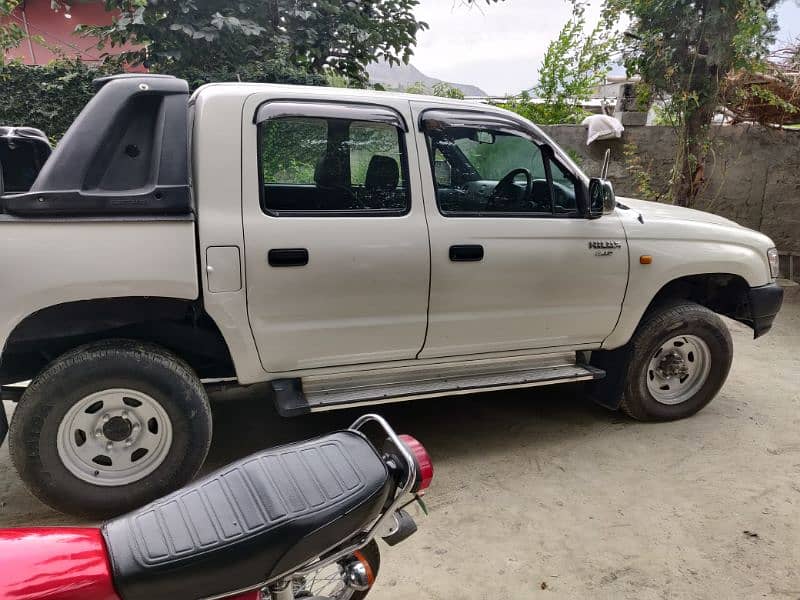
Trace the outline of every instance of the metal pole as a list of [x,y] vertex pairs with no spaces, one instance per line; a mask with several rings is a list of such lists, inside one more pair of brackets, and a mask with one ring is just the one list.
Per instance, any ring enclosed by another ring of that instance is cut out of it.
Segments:
[[26,12],[26,7],[24,2],[22,5],[22,11],[23,23],[28,43],[32,64],[36,66],[36,59],[29,26],[27,17]]

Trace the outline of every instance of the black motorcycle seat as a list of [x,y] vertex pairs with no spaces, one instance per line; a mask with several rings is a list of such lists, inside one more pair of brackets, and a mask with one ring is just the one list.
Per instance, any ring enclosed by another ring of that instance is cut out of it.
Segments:
[[387,467],[371,443],[359,433],[346,430],[303,442],[265,450],[224,467],[178,491],[133,512],[104,524],[102,530],[109,552],[116,590],[123,600],[198,599],[254,587],[302,565],[365,528],[377,518],[393,488]]

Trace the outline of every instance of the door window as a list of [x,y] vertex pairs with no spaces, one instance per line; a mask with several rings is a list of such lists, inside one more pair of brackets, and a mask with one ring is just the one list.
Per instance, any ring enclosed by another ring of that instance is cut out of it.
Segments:
[[265,122],[260,129],[261,141],[262,174],[264,184],[283,185],[313,185],[315,168],[327,150],[328,126],[326,121],[319,119],[288,118]]
[[395,215],[406,213],[410,207],[407,179],[407,159],[402,132],[393,125],[331,118],[288,117],[267,120],[259,124],[260,163],[262,182],[262,207],[266,213],[276,216],[330,215],[342,214]]
[[530,139],[507,131],[440,125],[426,133],[431,154],[439,209],[445,216],[494,215],[545,216],[577,214],[576,187],[574,176],[555,162],[545,157],[540,147]]

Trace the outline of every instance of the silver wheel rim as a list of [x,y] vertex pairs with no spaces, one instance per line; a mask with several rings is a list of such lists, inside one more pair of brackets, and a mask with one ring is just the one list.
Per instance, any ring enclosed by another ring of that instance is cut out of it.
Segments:
[[316,599],[339,600],[349,600],[356,591],[347,585],[345,581],[344,570],[340,564],[334,563],[316,571],[301,579],[294,581],[293,585],[294,597],[299,598],[311,597]]
[[646,375],[648,390],[654,399],[660,403],[668,405],[676,405],[691,399],[703,386],[709,377],[711,366],[711,352],[705,341],[695,335],[679,335],[671,338],[660,346],[649,362]]
[[171,449],[173,433],[171,421],[161,404],[147,394],[132,389],[108,389],[91,394],[76,402],[65,415],[59,426],[57,437],[57,449],[59,457],[66,469],[79,479],[94,485],[110,487],[131,484],[148,476],[162,464]]

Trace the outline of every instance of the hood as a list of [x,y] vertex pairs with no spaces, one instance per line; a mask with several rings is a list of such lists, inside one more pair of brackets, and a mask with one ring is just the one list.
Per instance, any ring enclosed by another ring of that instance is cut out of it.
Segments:
[[726,226],[743,227],[733,221],[714,214],[698,210],[673,205],[635,199],[624,197],[617,197],[618,203],[623,206],[639,212],[645,220],[649,217],[654,219],[677,220],[700,222]]

